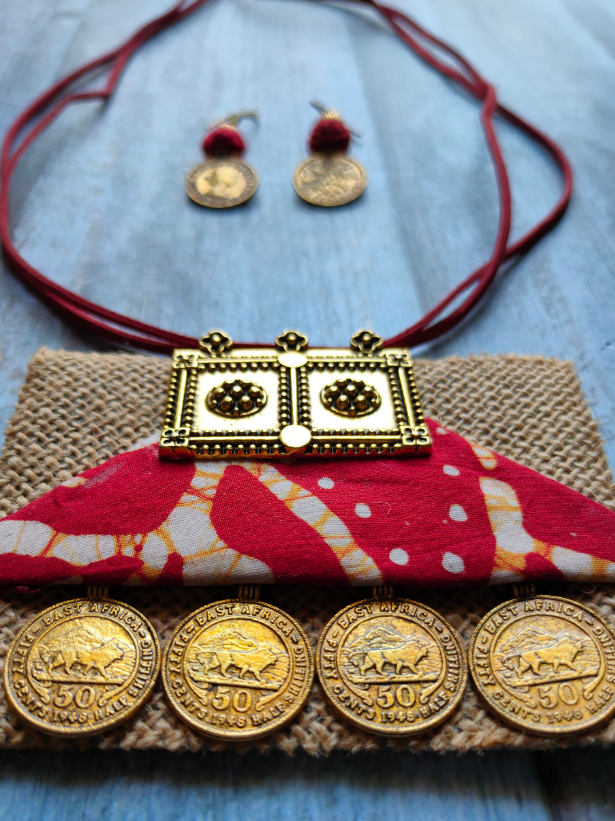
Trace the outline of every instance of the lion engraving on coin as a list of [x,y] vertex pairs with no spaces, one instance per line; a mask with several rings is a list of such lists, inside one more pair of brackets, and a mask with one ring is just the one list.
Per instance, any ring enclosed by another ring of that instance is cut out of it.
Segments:
[[415,676],[419,676],[422,672],[419,666],[429,655],[429,645],[425,640],[415,635],[407,636],[402,635],[392,628],[379,626],[369,630],[364,634],[354,639],[346,648],[346,657],[350,665],[358,668],[360,676],[364,679],[369,670],[373,670],[381,676],[387,673],[387,665],[393,668],[396,675],[400,676],[405,669]]
[[568,631],[556,636],[547,631],[526,627],[513,641],[509,641],[499,648],[495,658],[501,667],[514,672],[520,677],[525,677],[528,673],[536,677],[546,676],[569,672],[573,674],[579,673],[579,664],[583,658],[587,640]]
[[239,629],[235,628],[216,637],[216,643],[211,646],[197,647],[196,662],[202,666],[203,674],[207,675],[214,670],[219,671],[222,676],[230,678],[229,671],[232,667],[237,671],[236,676],[240,679],[244,679],[250,674],[258,683],[263,681],[262,675],[265,670],[276,663],[280,655],[280,650],[269,643],[255,640]]
[[116,638],[110,639],[90,626],[80,626],[52,637],[46,644],[40,644],[38,648],[38,656],[46,672],[50,675],[63,672],[65,676],[78,675],[85,676],[97,674],[102,679],[107,678],[107,670],[113,663],[123,659],[127,648]]

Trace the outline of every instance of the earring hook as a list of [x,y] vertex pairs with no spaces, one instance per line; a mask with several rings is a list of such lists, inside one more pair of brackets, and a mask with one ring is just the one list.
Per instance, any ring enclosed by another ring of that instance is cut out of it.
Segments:
[[[323,114],[323,116],[328,116],[332,118],[341,119],[341,118],[338,112],[327,108],[320,103],[316,101],[310,101],[310,105]],[[346,126],[351,134],[356,137],[360,139],[361,134],[351,129]]]
[[251,111],[245,111],[230,115],[215,122],[207,126],[205,130],[210,131],[217,127],[225,124],[234,127],[237,125],[240,120],[248,118],[257,120],[259,116],[257,112]]

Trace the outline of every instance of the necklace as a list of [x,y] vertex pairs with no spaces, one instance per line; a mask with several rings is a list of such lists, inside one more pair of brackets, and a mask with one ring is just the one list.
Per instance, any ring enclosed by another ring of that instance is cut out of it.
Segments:
[[[481,300],[504,262],[527,251],[555,226],[566,210],[572,190],[572,173],[566,156],[550,138],[498,102],[495,89],[464,57],[397,10],[370,0],[361,0],[387,21],[394,33],[422,59],[480,102],[480,119],[498,185],[499,219],[492,255],[416,323],[387,341],[364,329],[353,336],[349,349],[308,348],[308,338],[297,331],[284,331],[271,347],[261,343],[237,343],[222,331],[212,331],[199,341],[125,316],[90,301],[48,279],[21,257],[10,236],[10,185],[18,163],[35,139],[70,103],[110,98],[129,59],[144,42],[209,1],[181,2],[140,29],[123,45],[76,70],[42,95],[16,119],[4,140],[0,173],[0,239],[10,266],[47,304],[76,325],[113,342],[174,356],[160,455],[172,458],[392,455],[428,453],[431,446],[407,348],[431,341],[457,326]],[[195,611],[181,623],[164,652],[163,679],[169,702],[182,719],[201,732],[224,738],[254,738],[283,724],[302,707],[313,678],[313,662],[302,627],[274,607],[259,604],[257,593],[242,591],[237,599],[225,600]],[[325,691],[336,709],[354,723],[373,732],[405,736],[439,724],[457,707],[468,675],[460,643],[453,629],[428,607],[377,588],[372,598],[343,609],[324,629],[317,652],[317,666]],[[10,651],[4,681],[12,704],[23,717],[46,731],[78,735],[94,732],[132,715],[148,696],[159,665],[158,640],[139,615],[102,595],[100,603],[76,599],[45,611],[18,635]],[[563,629],[554,616],[532,627],[542,631],[529,649],[517,640],[524,637],[519,604],[513,635],[503,634],[486,671],[483,656],[498,615],[490,613],[480,625],[471,648],[470,669],[483,698],[506,718],[511,693],[521,701],[526,730],[545,733],[545,723],[569,722],[563,732],[578,731],[595,723],[585,712],[601,720],[611,715],[608,660],[598,645],[615,640],[596,620],[597,643],[577,634],[558,638],[550,633]],[[492,121],[499,115],[545,150],[562,172],[563,192],[552,210],[517,242],[510,242],[512,203],[507,170]],[[122,620],[139,625],[146,644],[143,659]],[[81,91],[75,88],[103,69],[109,74],[99,90]],[[549,609],[546,598],[525,604],[522,613]],[[563,702],[572,709],[539,715],[537,704],[547,711]],[[47,638],[47,626],[58,621],[57,634]],[[576,677],[582,682],[582,706],[577,688],[570,682]],[[142,689],[131,683],[141,673]]]
[[[402,12],[370,0],[352,0],[367,5],[386,20],[395,34],[424,61],[479,102],[481,124],[498,184],[499,214],[498,230],[492,253],[487,261],[467,277],[416,323],[383,343],[383,347],[412,347],[431,341],[457,326],[481,300],[504,262],[528,251],[559,222],[567,207],[572,192],[572,171],[565,154],[548,136],[498,102],[495,89],[460,53],[431,34]],[[164,14],[143,26],[121,46],[84,65],[51,87],[18,116],[3,141],[0,175],[0,238],[5,256],[13,270],[53,309],[80,328],[112,342],[169,355],[175,348],[198,348],[198,340],[123,315],[95,303],[53,282],[28,263],[15,247],[10,232],[10,192],[12,177],[23,155],[42,132],[71,104],[94,100],[105,101],[113,95],[128,61],[143,44],[168,27],[182,20],[210,0],[197,0],[187,4],[182,0]],[[542,148],[554,161],[562,174],[563,190],[552,210],[517,241],[509,242],[512,208],[508,174],[493,122],[496,116],[505,120]],[[102,88],[85,91],[76,88],[102,71],[108,72]],[[263,343],[237,343],[246,348],[262,347]]]

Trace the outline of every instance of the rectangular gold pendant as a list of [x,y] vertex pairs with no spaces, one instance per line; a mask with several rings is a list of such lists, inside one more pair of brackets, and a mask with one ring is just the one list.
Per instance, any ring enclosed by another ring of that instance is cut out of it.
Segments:
[[308,349],[306,336],[291,330],[278,337],[274,348],[235,348],[227,334],[215,330],[201,340],[201,350],[179,349],[174,351],[165,418],[159,446],[160,457],[173,459],[208,458],[274,458],[292,455],[323,457],[429,454],[431,440],[422,409],[409,351],[401,348],[380,349],[381,339],[366,330],[354,335],[350,349]]

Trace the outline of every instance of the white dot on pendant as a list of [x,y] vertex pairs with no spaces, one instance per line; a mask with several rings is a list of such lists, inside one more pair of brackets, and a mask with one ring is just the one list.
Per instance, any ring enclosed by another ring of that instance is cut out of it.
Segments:
[[406,551],[400,548],[395,548],[390,551],[389,556],[390,561],[398,565],[405,565],[409,562],[409,557]]
[[335,483],[331,478],[327,477],[323,477],[318,480],[318,484],[321,488],[325,489],[329,489],[333,488]]
[[356,505],[355,510],[356,515],[362,518],[369,518],[371,515],[371,510],[366,504],[360,503]]

